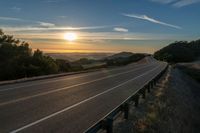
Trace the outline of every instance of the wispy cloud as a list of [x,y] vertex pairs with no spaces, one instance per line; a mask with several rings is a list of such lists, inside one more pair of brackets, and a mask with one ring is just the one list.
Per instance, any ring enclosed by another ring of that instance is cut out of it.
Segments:
[[57,27],[57,29],[63,30],[61,29],[66,30],[89,30],[98,29],[102,29],[107,28],[112,26],[106,25],[102,26],[90,26],[76,27]]
[[40,22],[36,22],[41,26],[46,27],[54,27],[56,25],[52,23],[43,22],[39,21]]
[[180,26],[174,25],[164,22],[157,20],[153,18],[146,16],[148,15],[143,15],[129,14],[122,14],[122,15],[127,17],[140,19],[148,21],[154,23],[166,26],[178,29],[182,29]]
[[0,20],[7,21],[15,21],[30,22],[34,24],[32,25],[27,25],[22,27],[6,26],[0,26],[6,30],[13,31],[40,31],[38,30],[43,31],[47,31],[49,30],[54,31],[71,30],[89,30],[102,29],[110,27],[113,27],[117,25],[110,25],[94,26],[83,26],[75,27],[61,26],[57,26],[56,24],[49,22],[37,21],[27,20],[19,18],[11,17],[1,17],[0,15]]
[[9,21],[23,21],[23,19],[12,17],[0,17],[0,20]]
[[21,8],[19,7],[14,6],[14,7],[11,8],[11,10],[19,12],[20,10],[21,12]]
[[200,1],[200,0],[181,0],[173,4],[174,7],[182,7],[187,6],[192,4],[199,3]]
[[116,27],[112,30],[119,32],[128,32],[128,29],[120,27]]
[[67,16],[61,15],[63,16],[58,16],[58,18],[62,18],[63,19],[67,18]]
[[176,1],[178,0],[150,0],[150,1],[164,4],[168,4]]
[[57,3],[63,1],[61,0],[45,0],[42,2],[49,3]]
[[192,4],[199,3],[200,1],[200,0],[150,0],[150,1],[159,3],[164,4],[169,4],[173,6],[174,7],[180,8],[181,7],[187,6]]
[[43,2],[50,3],[54,3],[59,1],[57,0],[46,0]]
[[19,18],[11,17],[1,17],[0,15],[0,20],[7,21],[18,21],[25,22],[29,22],[37,24],[39,24],[39,26],[44,27],[53,27],[56,25],[52,23],[39,21],[27,20]]
[[[160,40],[177,39],[179,36],[175,34],[164,34],[146,33],[131,33],[129,32],[122,34],[118,32],[98,32],[80,31],[76,31],[79,37],[78,36],[78,41],[91,40],[95,42],[96,40],[100,41],[100,39],[103,43],[103,40],[141,40]],[[24,33],[26,32],[21,33],[13,32],[6,32],[9,33],[14,33],[15,36],[24,40],[54,40],[56,41],[60,39],[61,40],[63,40],[63,36],[65,32],[66,31],[62,32],[58,31],[58,32],[37,32],[29,33],[31,32]]]
[[14,32],[22,32],[41,31],[39,32],[47,31],[45,32],[54,31],[65,31],[69,30],[67,31],[73,30],[71,31],[87,30],[93,30],[106,28],[111,26],[91,26],[75,27],[64,27],[56,26],[53,24],[41,22],[39,26],[25,26],[21,27],[5,26],[1,26],[1,27],[3,30],[11,32],[11,31]]

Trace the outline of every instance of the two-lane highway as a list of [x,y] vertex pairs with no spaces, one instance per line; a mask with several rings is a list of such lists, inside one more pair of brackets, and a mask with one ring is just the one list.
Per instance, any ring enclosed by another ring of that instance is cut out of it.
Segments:
[[95,72],[79,74],[49,79],[14,84],[10,85],[0,86],[0,132],[31,132],[35,133],[46,132],[66,132],[76,133],[82,132],[99,120],[133,93],[140,88],[153,77],[162,71],[165,67],[167,63],[153,61],[145,64],[131,65],[126,66],[115,69],[107,69]]

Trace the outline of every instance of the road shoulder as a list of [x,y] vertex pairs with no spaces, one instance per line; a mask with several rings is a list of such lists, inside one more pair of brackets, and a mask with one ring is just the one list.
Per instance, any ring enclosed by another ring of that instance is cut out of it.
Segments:
[[115,123],[114,129],[116,133],[122,133],[127,132],[125,133],[146,132],[151,133],[155,132],[170,133],[168,132],[174,133],[181,132],[185,133],[192,132],[194,133],[199,132],[200,128],[200,84],[195,81],[185,74],[180,71],[179,69],[170,67],[168,71],[165,75],[156,86],[153,91],[149,94],[145,100],[140,100],[141,103],[138,108],[132,107],[130,111],[130,116],[128,120],[119,119]]

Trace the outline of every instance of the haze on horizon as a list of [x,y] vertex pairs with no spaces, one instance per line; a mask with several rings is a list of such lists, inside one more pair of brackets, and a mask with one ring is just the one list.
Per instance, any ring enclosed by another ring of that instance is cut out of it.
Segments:
[[198,39],[200,34],[200,25],[199,27],[200,19],[200,0],[146,0],[138,1],[134,0],[130,1],[126,0],[77,0],[36,0],[32,1],[22,0],[1,0],[0,11],[0,28],[7,34],[11,34],[20,39],[27,41],[33,49],[40,49],[46,52],[56,53],[59,52],[116,52],[123,51],[152,53],[164,46],[174,41],[184,40],[188,41]]

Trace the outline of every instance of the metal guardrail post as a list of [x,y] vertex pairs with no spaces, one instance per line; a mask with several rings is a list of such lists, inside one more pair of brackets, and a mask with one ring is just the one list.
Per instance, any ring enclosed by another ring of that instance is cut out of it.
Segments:
[[153,86],[157,85],[156,84],[156,80],[154,78],[152,81]]
[[126,103],[124,105],[124,118],[127,119],[128,119],[129,113],[129,105],[130,104]]
[[136,94],[134,99],[135,105],[135,107],[137,107],[139,103],[139,94]]
[[144,87],[142,91],[142,98],[145,99],[146,95],[146,88]]
[[153,81],[151,81],[150,84],[151,88],[153,88]]
[[150,92],[150,85],[149,84],[147,85],[146,86],[149,94]]
[[113,133],[113,119],[114,118],[108,117],[106,121],[106,129],[107,133]]
[[108,133],[112,133],[113,131],[113,123],[115,115],[121,111],[124,111],[124,118],[127,119],[128,119],[129,113],[129,103],[130,101],[134,101],[135,105],[135,107],[137,107],[139,103],[139,100],[141,93],[144,99],[146,95],[146,89],[147,89],[149,93],[150,91],[156,84],[156,83],[162,76],[166,71],[168,67],[167,65],[166,68],[163,70],[155,77],[142,88],[137,91],[137,93],[135,93],[120,105],[116,108],[110,113],[107,115],[97,123],[91,127],[86,131],[83,133],[96,133],[101,129],[108,131],[106,132]]

